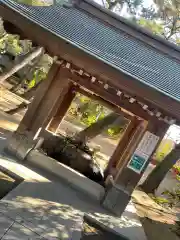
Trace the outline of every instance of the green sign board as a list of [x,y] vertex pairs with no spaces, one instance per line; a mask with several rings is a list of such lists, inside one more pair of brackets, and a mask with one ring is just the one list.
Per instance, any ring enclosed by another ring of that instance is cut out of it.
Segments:
[[141,156],[135,153],[132,157],[128,165],[128,169],[129,168],[133,170],[138,173],[140,173],[143,169],[144,166],[148,159],[148,156]]
[[138,145],[138,146],[130,160],[130,161],[127,166],[127,167],[140,174],[149,158],[150,158],[159,140],[159,137],[155,135],[148,131],[146,131],[143,137]]

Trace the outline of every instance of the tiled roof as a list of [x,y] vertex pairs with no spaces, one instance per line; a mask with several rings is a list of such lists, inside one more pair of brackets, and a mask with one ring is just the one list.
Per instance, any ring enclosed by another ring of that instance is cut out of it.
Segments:
[[20,5],[9,0],[0,0],[5,4],[30,20],[40,25],[40,26],[82,49],[92,55],[100,59],[115,68],[126,72],[130,75],[135,77],[134,81],[140,81],[180,102],[180,63],[174,59],[151,47],[147,44],[110,25],[87,13],[86,12],[74,7],[70,8],[60,6],[44,7],[35,7]]

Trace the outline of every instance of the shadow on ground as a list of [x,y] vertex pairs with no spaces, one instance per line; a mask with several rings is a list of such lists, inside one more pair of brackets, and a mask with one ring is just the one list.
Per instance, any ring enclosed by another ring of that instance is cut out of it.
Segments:
[[119,227],[122,229],[121,233],[127,235],[134,234],[136,228],[141,227],[138,221],[132,219],[134,214],[134,218],[136,213],[128,212],[121,219],[110,215],[110,214],[89,199],[84,196],[81,196],[71,188],[71,192],[65,185],[60,185],[56,183],[48,182],[24,182],[5,197],[0,206],[0,211],[39,234],[47,238],[52,237],[63,239],[80,239],[82,227],[82,220],[85,213],[90,215],[100,222],[113,229],[119,232]]

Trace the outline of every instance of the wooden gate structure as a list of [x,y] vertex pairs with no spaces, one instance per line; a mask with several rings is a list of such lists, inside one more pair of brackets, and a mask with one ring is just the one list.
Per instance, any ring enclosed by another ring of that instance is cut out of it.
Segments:
[[[53,64],[46,79],[37,90],[35,97],[18,128],[16,134],[23,134],[28,135],[29,142],[41,135],[42,131],[47,127],[53,131],[55,131],[69,107],[75,95],[78,91],[104,102],[130,120],[129,124],[108,165],[107,175],[115,167],[114,181],[111,187],[107,189],[106,194],[103,199],[103,205],[115,212],[122,213],[130,198],[131,194],[147,166],[151,156],[170,125],[175,123],[179,124],[180,116],[180,49],[172,44],[167,42],[159,37],[153,35],[141,28],[129,23],[125,20],[95,3],[87,0],[74,1],[72,5],[45,7],[33,7],[20,5],[10,0],[1,0],[0,7],[0,16],[3,18],[7,32],[17,33],[23,38],[31,39],[34,44],[41,46],[52,56],[57,56],[57,60]],[[23,142],[24,146],[28,143]]]

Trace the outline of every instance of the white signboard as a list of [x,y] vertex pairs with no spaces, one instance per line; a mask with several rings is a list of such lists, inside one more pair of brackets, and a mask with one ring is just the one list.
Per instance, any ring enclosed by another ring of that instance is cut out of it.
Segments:
[[138,146],[130,160],[127,167],[140,174],[149,158],[152,154],[159,140],[159,137],[147,131],[144,135]]
[[142,139],[137,148],[137,149],[146,154],[149,156],[152,154],[159,140],[159,137],[153,134],[148,131],[146,132],[145,133]]

